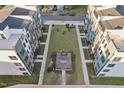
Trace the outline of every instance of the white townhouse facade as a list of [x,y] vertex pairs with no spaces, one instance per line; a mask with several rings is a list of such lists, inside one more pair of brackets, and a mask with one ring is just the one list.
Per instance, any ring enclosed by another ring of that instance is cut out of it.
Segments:
[[40,11],[37,11],[37,6],[6,6],[4,10],[0,10],[0,13],[5,13],[5,15],[4,17],[0,19],[1,20],[0,25],[0,63],[0,75],[31,75],[31,74],[33,70],[34,62],[34,58],[36,55],[36,53],[35,53],[39,45],[39,41],[38,40],[41,35],[42,37],[42,23]]
[[[124,71],[123,73],[124,67],[124,18],[123,16],[124,10],[122,11],[124,8],[123,6],[116,6],[116,9],[115,6],[111,6],[114,8],[111,8],[110,7],[109,5],[109,8],[108,8],[108,7],[97,12],[96,14],[101,13],[102,10],[102,14],[98,23],[91,17],[91,20],[94,20],[94,23],[92,23],[93,27],[92,27],[95,33],[94,40],[92,42],[92,51],[94,55],[95,59],[94,60],[94,66],[95,72],[97,76],[112,77],[124,77]],[[105,11],[106,10],[108,11]]]
[[94,39],[96,35],[96,31],[95,33],[97,27],[99,23],[99,21],[112,19],[117,18],[123,17],[124,13],[123,8],[121,5],[113,5],[111,6],[97,5],[92,6],[94,5],[90,6],[89,5],[87,11],[88,13],[88,17],[90,20],[90,24],[87,31],[88,32],[87,35],[88,38],[87,39],[92,42]]

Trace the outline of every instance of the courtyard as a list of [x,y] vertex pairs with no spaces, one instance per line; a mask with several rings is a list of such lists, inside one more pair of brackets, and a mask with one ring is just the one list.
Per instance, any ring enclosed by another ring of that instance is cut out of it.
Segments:
[[66,85],[80,85],[84,84],[83,75],[82,68],[82,64],[80,56],[78,42],[76,32],[75,26],[74,28],[66,28],[66,26],[56,26],[58,25],[54,26],[53,25],[52,29],[50,41],[48,52],[47,60],[46,62],[46,66],[44,74],[44,78],[43,83],[45,85],[61,85],[61,73],[57,73],[53,71],[52,72],[48,72],[47,69],[51,64],[51,55],[56,52],[65,51],[69,51],[73,52],[74,56],[74,71],[71,73],[67,73],[66,76]]

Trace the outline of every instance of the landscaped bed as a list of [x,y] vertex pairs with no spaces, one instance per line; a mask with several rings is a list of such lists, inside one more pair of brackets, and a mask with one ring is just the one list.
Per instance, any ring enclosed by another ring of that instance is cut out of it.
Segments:
[[79,29],[80,33],[85,33],[84,30],[84,26],[79,26]]
[[45,45],[41,45],[39,46],[38,55],[43,55],[44,53]]
[[0,79],[0,87],[5,87],[17,84],[37,84],[39,79],[39,75],[41,67],[41,63],[35,63],[34,69],[32,75],[30,76],[12,76],[6,75],[8,76],[2,76],[1,74]]
[[43,35],[39,38],[40,42],[46,42],[47,36],[48,35]]
[[94,70],[93,65],[92,63],[88,63],[87,66],[89,76],[90,82],[91,84],[98,85],[124,85],[124,78],[122,77],[96,77]]
[[66,8],[62,11],[60,12],[63,13],[70,13],[70,15],[86,15],[87,13],[87,6],[85,5],[68,5],[64,6],[68,8]]
[[82,44],[82,46],[87,46],[88,44],[87,43],[87,39],[85,38],[81,38]]
[[48,33],[49,25],[44,25],[43,30],[44,33]]
[[86,60],[91,60],[92,59],[89,49],[83,49],[84,55]]
[[74,52],[75,58],[74,64],[75,68],[74,72],[70,74],[66,74],[66,84],[69,85],[79,85],[84,84],[83,77],[82,65],[80,56],[78,44],[76,32],[75,30],[77,29],[73,28],[70,28],[70,30],[64,26],[54,26],[52,29],[52,31],[50,41],[48,52],[47,60],[46,65],[44,79],[43,84],[46,85],[61,85],[61,72],[60,74],[53,72],[55,71],[49,72],[47,70],[51,63],[51,55],[56,52],[67,51],[65,52],[70,51]]

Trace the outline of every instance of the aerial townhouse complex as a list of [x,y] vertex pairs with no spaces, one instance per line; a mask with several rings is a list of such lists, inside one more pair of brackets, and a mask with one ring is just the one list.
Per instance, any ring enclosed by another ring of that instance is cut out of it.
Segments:
[[41,35],[42,35],[42,32],[41,27],[42,29],[40,14],[38,11],[38,7],[36,6],[4,6],[0,11],[0,75],[31,75],[31,74],[33,70],[35,53],[37,49],[39,44],[38,40]]
[[124,67],[124,11],[123,13],[124,7],[120,5],[118,6],[89,6],[88,8],[88,12],[89,16],[91,19],[91,24],[89,27],[89,29],[87,35],[89,40],[91,41],[92,45],[92,51],[94,55],[94,66],[95,72],[97,76],[104,76],[111,77],[109,76],[118,77],[124,77],[124,71],[123,73]]

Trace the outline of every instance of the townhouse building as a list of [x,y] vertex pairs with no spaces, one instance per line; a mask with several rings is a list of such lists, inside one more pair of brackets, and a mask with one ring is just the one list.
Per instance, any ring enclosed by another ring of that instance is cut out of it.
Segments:
[[[93,19],[91,16],[91,20],[94,20],[92,24],[93,25],[91,25],[93,29],[92,28],[91,33],[94,32],[94,40],[92,40],[92,51],[94,55],[95,59],[94,60],[94,66],[95,72],[97,76],[115,77],[124,77],[123,68],[124,70],[124,50],[123,52],[124,46],[124,19],[123,15],[124,11],[121,10],[124,9],[122,6],[115,6],[103,7],[103,10],[101,7],[103,6],[97,6],[101,8],[97,11],[94,8],[93,12],[94,10],[95,12],[91,15],[98,15],[93,17],[95,18]],[[99,19],[98,17],[99,16]],[[90,34],[90,31],[89,32]]]
[[112,19],[117,18],[123,17],[124,13],[123,8],[123,6],[119,5],[106,6],[102,5],[96,5],[92,6],[88,6],[87,13],[88,11],[88,17],[90,20],[90,24],[88,28],[90,30],[87,30],[87,36],[88,38],[87,39],[92,43],[96,35],[96,32],[95,32],[99,23],[99,21]]
[[4,15],[5,16],[0,19],[0,52],[0,74],[3,75],[31,75],[31,74],[33,70],[35,53],[39,45],[39,41],[38,40],[41,35],[42,37],[42,23],[40,11],[37,11],[37,7],[35,6],[4,6],[6,7],[2,10],[0,10],[0,13],[3,13]]

